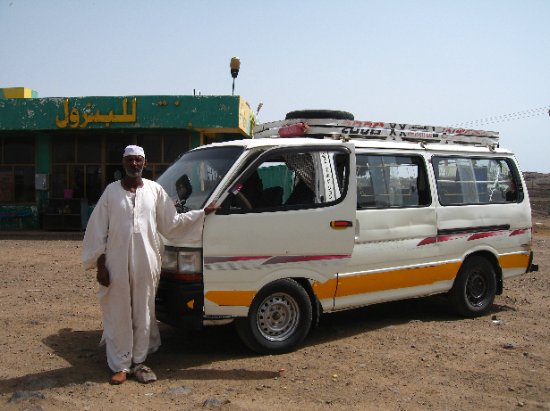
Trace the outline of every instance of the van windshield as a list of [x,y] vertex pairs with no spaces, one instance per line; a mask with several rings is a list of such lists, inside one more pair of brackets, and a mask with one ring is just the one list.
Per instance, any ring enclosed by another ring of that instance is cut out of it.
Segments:
[[157,180],[173,200],[179,213],[203,208],[207,200],[227,172],[244,150],[243,147],[232,146],[234,147],[215,147],[187,152],[167,169]]

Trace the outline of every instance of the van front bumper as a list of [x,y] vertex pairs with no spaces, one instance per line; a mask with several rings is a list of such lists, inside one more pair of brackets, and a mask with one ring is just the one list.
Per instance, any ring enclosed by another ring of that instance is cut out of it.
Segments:
[[179,328],[202,329],[204,300],[203,293],[203,287],[202,283],[188,283],[175,280],[166,279],[161,277],[155,298],[156,308],[156,316],[159,321]]

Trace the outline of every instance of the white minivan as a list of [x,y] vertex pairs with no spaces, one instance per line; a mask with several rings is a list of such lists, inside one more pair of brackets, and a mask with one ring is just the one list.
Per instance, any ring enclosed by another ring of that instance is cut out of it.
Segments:
[[202,243],[166,243],[156,302],[157,319],[176,326],[196,327],[234,322],[244,343],[259,354],[289,352],[302,342],[322,314],[376,303],[445,293],[458,313],[467,317],[483,315],[490,309],[496,295],[502,293],[504,280],[535,269],[531,248],[531,210],[525,183],[512,152],[498,147],[498,133],[484,131],[354,120],[352,115],[342,111],[306,110],[288,113],[286,120],[258,126],[253,139],[210,144],[184,153],[158,180],[181,211],[201,208],[215,199],[221,208],[205,218]]

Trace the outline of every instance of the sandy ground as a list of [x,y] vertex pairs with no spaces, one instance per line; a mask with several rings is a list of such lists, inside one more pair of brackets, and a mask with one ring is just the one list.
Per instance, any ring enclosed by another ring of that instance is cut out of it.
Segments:
[[509,281],[490,314],[476,319],[461,319],[454,315],[443,298],[428,298],[378,305],[343,313],[325,315],[302,347],[292,353],[278,356],[256,356],[244,347],[231,326],[191,333],[162,325],[163,346],[159,352],[149,357],[148,363],[158,374],[159,382],[143,386],[132,380],[120,386],[111,386],[103,348],[98,347],[101,334],[100,314],[95,295],[96,286],[92,273],[85,273],[80,265],[81,243],[79,236],[60,234],[26,236],[0,235],[0,409],[27,410],[97,410],[110,409],[199,410],[203,409],[244,410],[527,410],[550,409],[550,219],[535,219],[534,249],[541,270]]

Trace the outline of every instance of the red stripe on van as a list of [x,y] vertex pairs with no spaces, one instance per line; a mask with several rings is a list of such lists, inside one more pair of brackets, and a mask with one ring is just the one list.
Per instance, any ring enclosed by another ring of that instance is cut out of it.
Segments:
[[476,233],[470,236],[467,241],[469,241],[486,238],[494,236],[506,234],[505,232],[497,232],[493,231],[491,232],[484,232]]
[[420,241],[417,245],[418,246],[428,245],[437,243],[437,237],[429,237]]
[[528,233],[531,229],[516,229],[511,232],[510,235],[511,236],[519,235]]
[[429,237],[428,237],[420,241],[417,245],[418,246],[428,245],[452,240],[463,237],[463,235],[439,235],[441,236]]
[[271,257],[272,256],[239,256],[231,257],[227,256],[229,257],[205,257],[204,260],[205,264],[223,263],[232,262],[252,260],[267,259]]

